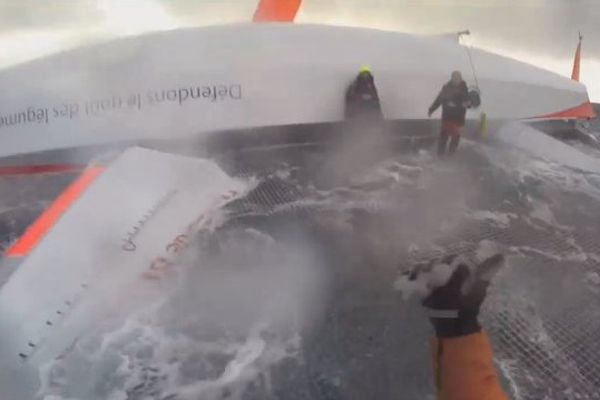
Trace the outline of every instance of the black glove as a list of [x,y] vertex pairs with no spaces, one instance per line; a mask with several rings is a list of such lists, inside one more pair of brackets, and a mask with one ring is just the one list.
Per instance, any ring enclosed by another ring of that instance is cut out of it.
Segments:
[[[478,317],[481,306],[485,298],[490,281],[493,276],[504,263],[504,256],[500,253],[486,259],[474,269],[470,269],[464,262],[459,264],[446,284],[433,290],[429,296],[421,303],[430,310],[430,319],[438,337],[447,338],[461,336],[478,332],[482,329],[478,321]],[[444,258],[443,263],[450,265],[456,256],[452,255]]]

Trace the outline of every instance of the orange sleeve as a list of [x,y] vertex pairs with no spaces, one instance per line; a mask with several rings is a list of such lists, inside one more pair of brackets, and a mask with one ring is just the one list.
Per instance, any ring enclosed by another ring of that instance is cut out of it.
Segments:
[[489,339],[485,333],[481,332],[453,338],[438,338],[433,340],[434,371],[438,396],[438,400],[507,400],[507,397],[499,383],[493,363],[493,356]]

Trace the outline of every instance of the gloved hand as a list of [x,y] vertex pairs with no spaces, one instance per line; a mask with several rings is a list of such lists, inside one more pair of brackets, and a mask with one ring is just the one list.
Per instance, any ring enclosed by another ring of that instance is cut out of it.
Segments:
[[[478,332],[482,329],[478,321],[478,317],[481,306],[485,298],[490,281],[495,274],[504,264],[504,255],[496,254],[488,258],[471,270],[464,262],[458,265],[446,284],[433,290],[422,303],[430,312],[430,319],[438,337],[447,338],[461,336]],[[441,262],[450,265],[457,256],[451,255],[444,258]]]
[[430,119],[431,117],[431,116],[433,113],[432,109],[430,109],[432,108],[428,109],[428,113],[427,114]]

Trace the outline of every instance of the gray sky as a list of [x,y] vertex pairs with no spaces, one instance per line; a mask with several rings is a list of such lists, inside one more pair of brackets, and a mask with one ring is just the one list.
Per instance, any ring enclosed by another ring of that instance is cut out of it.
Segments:
[[[565,75],[569,75],[579,30],[584,34],[584,59],[582,67],[582,79],[586,84],[593,100],[600,101],[600,0],[304,0],[298,21],[364,26],[418,33],[438,33],[456,31],[469,28],[472,34],[469,40],[473,45],[526,61]],[[157,30],[174,29],[181,26],[196,26],[249,20],[258,0],[0,0],[0,65],[9,65],[69,48],[111,38]]]

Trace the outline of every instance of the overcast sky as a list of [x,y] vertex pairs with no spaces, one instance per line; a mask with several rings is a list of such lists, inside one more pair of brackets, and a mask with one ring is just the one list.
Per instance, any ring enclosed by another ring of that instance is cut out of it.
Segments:
[[[600,0],[305,0],[297,21],[365,26],[416,33],[436,33],[451,32],[469,28],[472,34],[469,40],[473,45],[526,61],[565,75],[570,73],[579,30],[584,34],[584,60],[582,66],[582,80],[588,87],[592,100],[600,102]],[[196,26],[249,20],[258,0],[0,0],[0,66],[5,66],[77,46],[111,38],[157,30],[173,29],[183,26]]]

